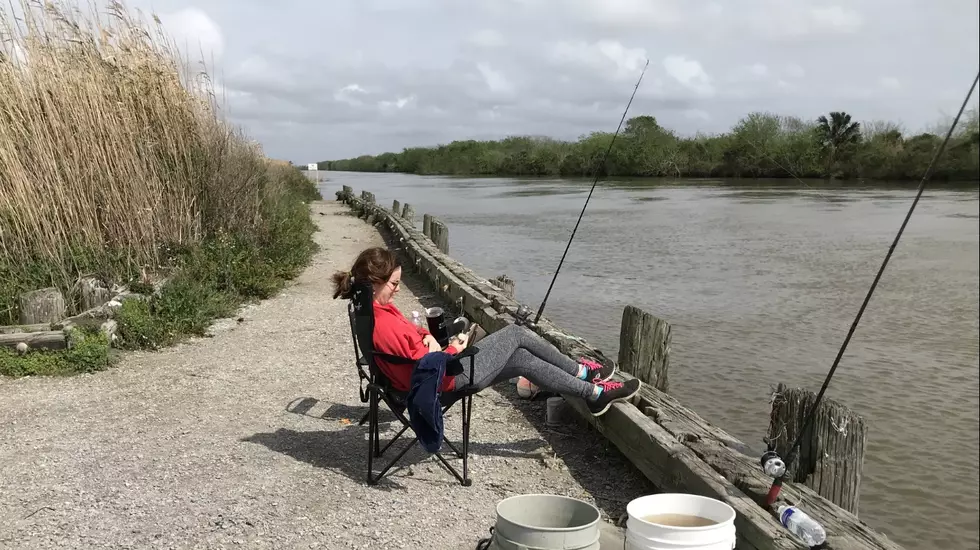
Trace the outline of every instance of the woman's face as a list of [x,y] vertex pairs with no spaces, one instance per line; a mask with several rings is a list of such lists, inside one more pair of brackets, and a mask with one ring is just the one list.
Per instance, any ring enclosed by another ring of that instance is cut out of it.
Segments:
[[375,301],[382,305],[388,304],[393,298],[400,288],[400,284],[402,269],[398,266],[385,284],[375,285],[374,296]]

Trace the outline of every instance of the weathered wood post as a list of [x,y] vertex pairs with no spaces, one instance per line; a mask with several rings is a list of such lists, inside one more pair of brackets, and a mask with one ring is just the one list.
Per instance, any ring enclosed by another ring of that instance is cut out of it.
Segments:
[[436,218],[432,218],[430,227],[431,235],[431,239],[438,249],[445,254],[449,254],[449,237],[448,228],[444,222]]
[[502,274],[490,280],[490,282],[501,289],[503,294],[509,298],[514,299],[515,293],[515,282],[505,274]]
[[428,214],[423,214],[423,234],[427,237],[431,239],[431,229],[432,215]]
[[394,201],[393,199],[392,207],[391,211],[394,216],[399,217],[401,216],[401,205],[399,200],[395,199]]
[[352,196],[353,198],[353,189],[349,186],[343,185],[341,190],[338,194],[338,200],[347,203]]
[[410,204],[406,203],[403,206],[402,217],[410,226],[414,227],[415,221],[415,212],[413,207]]
[[81,297],[81,310],[85,311],[104,304],[111,300],[114,295],[108,284],[98,277],[84,277],[79,280],[79,285]]
[[20,325],[27,325],[45,323],[54,323],[65,317],[66,307],[64,296],[57,288],[50,287],[43,289],[27,292],[19,296]]
[[671,339],[671,328],[668,323],[636,307],[628,305],[623,309],[620,338],[619,359],[619,369],[664,392],[669,392],[669,355]]
[[374,194],[370,192],[364,191],[362,193],[362,198],[365,203],[365,207],[364,212],[367,223],[372,224],[374,223],[375,217],[373,212],[373,208],[376,203]]
[[[863,471],[864,456],[867,438],[867,431],[864,419],[842,404],[824,397],[792,463],[787,465],[792,481],[807,485],[823,497],[854,514],[858,515],[859,492]],[[767,439],[774,443],[776,451],[785,459],[802,428],[816,398],[815,393],[802,388],[788,388],[780,383],[773,398]]]

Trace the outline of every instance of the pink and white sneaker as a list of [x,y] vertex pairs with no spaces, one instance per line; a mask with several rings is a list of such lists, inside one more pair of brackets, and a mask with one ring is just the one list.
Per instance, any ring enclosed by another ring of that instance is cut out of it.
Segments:
[[597,417],[606,413],[614,402],[626,402],[633,398],[639,391],[642,385],[639,379],[633,378],[625,382],[605,381],[596,381],[596,386],[602,389],[598,398],[586,401],[592,415]]
[[583,357],[578,359],[578,363],[587,369],[586,377],[585,380],[590,381],[596,380],[601,381],[607,381],[612,378],[616,371],[616,366],[605,366],[593,360]]

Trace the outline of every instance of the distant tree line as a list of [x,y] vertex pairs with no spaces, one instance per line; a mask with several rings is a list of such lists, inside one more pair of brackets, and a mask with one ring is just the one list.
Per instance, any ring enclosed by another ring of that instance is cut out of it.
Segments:
[[[843,179],[910,180],[921,178],[946,130],[906,136],[896,124],[878,121],[861,125],[845,112],[832,112],[813,121],[767,113],[752,113],[742,119],[726,134],[682,137],[660,125],[653,116],[638,116],[627,120],[601,173],[606,176],[659,177],[836,178]],[[573,142],[537,137],[510,137],[496,141],[455,141],[443,146],[406,148],[403,152],[319,162],[319,169],[326,170],[451,175],[546,176],[591,176],[614,135],[610,132],[594,132]],[[938,180],[980,180],[980,138],[976,108],[963,117],[932,178]]]

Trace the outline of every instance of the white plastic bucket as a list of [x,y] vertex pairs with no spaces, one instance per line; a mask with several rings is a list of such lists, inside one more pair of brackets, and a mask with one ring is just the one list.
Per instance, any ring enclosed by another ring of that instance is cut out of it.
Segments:
[[[633,500],[627,506],[626,549],[631,550],[733,550],[736,542],[736,532],[734,524],[735,512],[731,506],[718,500],[698,495],[678,493],[667,493],[644,496]],[[664,525],[649,522],[642,518],[660,514],[681,514],[698,516],[716,522],[710,525],[695,527],[687,527]]]
[[559,495],[530,494],[511,497],[499,502],[496,509],[497,514],[492,549],[497,550],[599,550],[599,529],[600,513],[596,507],[584,501]]

